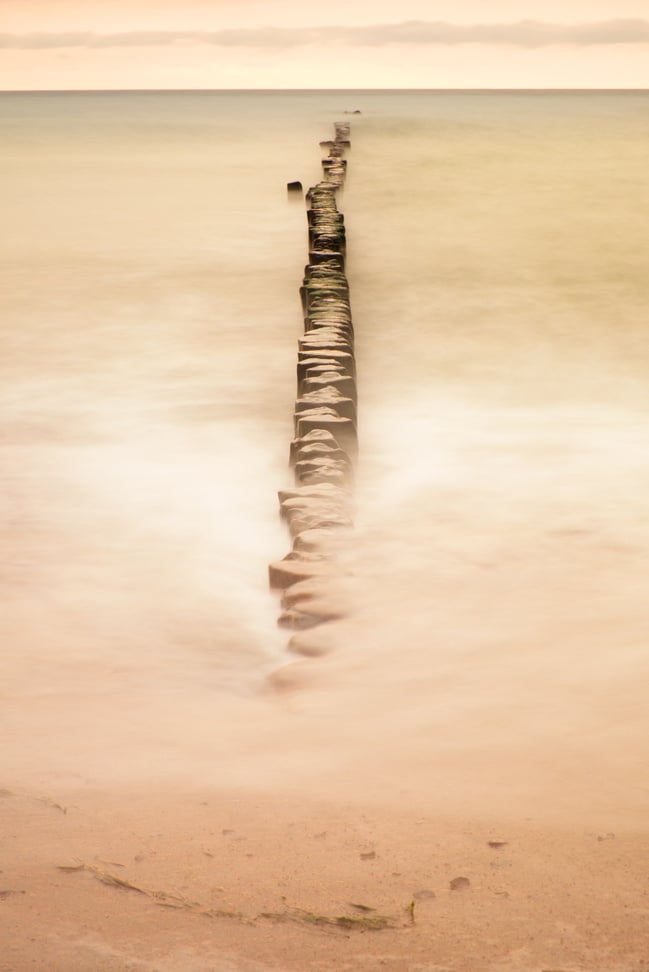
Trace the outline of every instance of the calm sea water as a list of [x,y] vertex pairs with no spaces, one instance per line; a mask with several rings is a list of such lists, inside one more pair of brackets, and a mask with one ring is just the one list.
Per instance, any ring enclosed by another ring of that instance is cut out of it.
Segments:
[[302,325],[297,291],[307,253],[304,209],[286,201],[286,182],[319,180],[319,141],[353,108],[349,177],[344,195],[359,374],[361,456],[357,494],[357,541],[346,554],[346,593],[354,608],[352,620],[331,628],[335,653],[310,667],[310,690],[272,732],[265,712],[265,765],[281,749],[281,773],[298,772],[282,743],[298,726],[309,766],[339,766],[342,742],[359,741],[344,758],[367,766],[378,739],[388,762],[393,739],[430,740],[418,762],[393,770],[402,783],[433,764],[450,779],[516,739],[517,757],[545,787],[551,779],[610,778],[610,805],[631,788],[639,807],[648,794],[638,781],[647,726],[641,685],[648,672],[645,585],[649,531],[647,272],[649,93],[304,92],[256,93],[5,94],[0,97],[4,230],[0,244],[2,319],[2,659],[7,727],[18,741],[8,764],[35,772],[85,773],[90,759],[120,768],[125,741],[151,765],[208,765],[195,740],[240,739],[239,766],[253,745],[242,726],[260,719],[254,699],[268,671],[285,662],[285,635],[276,629],[277,604],[266,588],[266,564],[288,552],[288,540],[277,521],[276,489],[287,486],[296,343]]

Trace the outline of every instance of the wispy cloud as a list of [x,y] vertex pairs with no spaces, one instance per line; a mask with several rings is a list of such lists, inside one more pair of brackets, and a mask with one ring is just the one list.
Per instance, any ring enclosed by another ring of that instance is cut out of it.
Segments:
[[146,31],[115,33],[70,32],[60,33],[0,34],[0,48],[25,49],[137,47],[158,47],[199,44],[226,47],[245,47],[278,49],[309,45],[328,45],[383,46],[391,44],[428,45],[484,44],[526,47],[541,47],[553,45],[571,45],[582,46],[649,43],[649,20],[628,18],[568,24],[555,24],[529,20],[510,23],[478,24],[456,24],[440,21],[409,21],[401,23],[346,27],[340,26],[326,26],[309,28],[246,28],[215,31]]

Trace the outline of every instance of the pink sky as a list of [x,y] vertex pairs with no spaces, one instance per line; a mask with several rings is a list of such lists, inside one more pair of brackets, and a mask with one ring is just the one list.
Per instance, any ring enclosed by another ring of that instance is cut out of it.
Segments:
[[137,88],[476,87],[649,87],[649,3],[645,0],[369,0],[330,0],[325,4],[275,0],[101,0],[0,0],[0,89]]

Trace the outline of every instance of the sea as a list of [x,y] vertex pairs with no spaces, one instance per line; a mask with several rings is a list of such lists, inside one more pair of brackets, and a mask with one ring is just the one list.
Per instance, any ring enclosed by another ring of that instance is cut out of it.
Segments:
[[[389,794],[570,818],[589,813],[643,827],[647,822],[649,447],[648,219],[649,91],[325,91],[6,93],[0,95],[3,232],[0,239],[1,369],[0,657],[5,777],[45,787],[71,780],[166,780],[237,786],[290,785],[326,792],[335,780],[383,800]],[[304,659],[290,654],[266,568],[291,548],[278,514],[277,490],[288,487],[297,340],[303,327],[298,291],[307,259],[306,207],[287,195],[287,182],[312,186],[321,178],[319,145],[342,119],[352,124],[347,179],[338,203],[345,216],[359,388],[359,451],[354,528],[330,596],[346,604],[346,617],[326,625],[327,655]]]

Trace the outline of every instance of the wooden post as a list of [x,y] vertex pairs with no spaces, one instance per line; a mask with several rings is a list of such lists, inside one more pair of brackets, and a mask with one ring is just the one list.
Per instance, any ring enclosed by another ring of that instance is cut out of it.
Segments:
[[346,243],[344,217],[337,207],[336,192],[344,183],[347,165],[344,155],[349,146],[350,126],[344,122],[336,122],[334,139],[319,143],[330,152],[322,162],[323,179],[306,193],[309,255],[300,294],[304,317],[304,335],[298,342],[297,393],[294,416],[295,434],[290,450],[290,464],[294,472],[295,488],[279,492],[281,518],[286,521],[294,548],[284,559],[269,566],[270,587],[284,591],[279,625],[298,630],[312,627],[340,614],[313,595],[312,584],[304,598],[298,597],[299,587],[289,595],[286,591],[301,581],[315,581],[336,575],[336,544],[354,524],[351,517],[354,464],[358,453],[356,372],[349,286],[345,273]]

